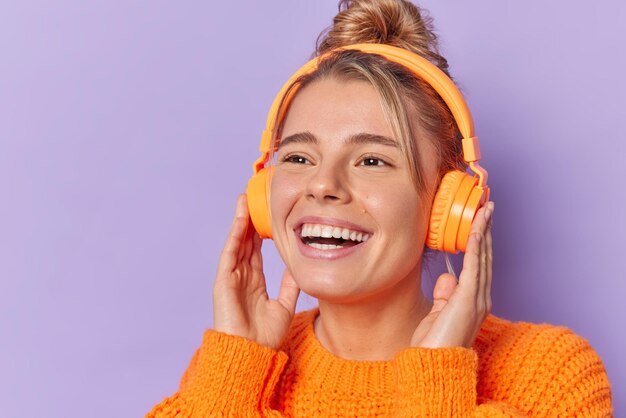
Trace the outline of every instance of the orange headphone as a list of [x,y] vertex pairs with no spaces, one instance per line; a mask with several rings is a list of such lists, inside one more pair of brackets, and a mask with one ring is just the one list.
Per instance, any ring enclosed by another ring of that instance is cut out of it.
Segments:
[[429,248],[452,253],[465,250],[472,222],[479,208],[488,201],[490,189],[487,185],[488,172],[476,162],[481,158],[478,138],[474,136],[474,127],[470,111],[456,85],[444,72],[424,58],[407,50],[384,44],[353,44],[332,50],[313,59],[297,70],[283,86],[274,100],[269,112],[265,129],[262,135],[260,147],[261,157],[256,160],[253,166],[254,174],[249,181],[246,192],[251,219],[256,230],[262,238],[272,238],[269,199],[269,191],[271,172],[271,167],[264,167],[270,157],[271,148],[277,144],[278,138],[273,141],[276,122],[283,120],[299,86],[290,87],[299,77],[315,70],[320,62],[329,55],[339,50],[358,50],[362,52],[377,54],[408,69],[433,87],[450,109],[461,133],[464,158],[477,177],[460,170],[451,171],[445,174],[436,193],[431,210],[429,228],[426,244]]

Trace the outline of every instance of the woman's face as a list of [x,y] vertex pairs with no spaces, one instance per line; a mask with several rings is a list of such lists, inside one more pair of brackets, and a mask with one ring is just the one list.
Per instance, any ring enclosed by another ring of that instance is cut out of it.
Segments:
[[[373,298],[394,289],[403,280],[418,280],[431,202],[422,202],[416,190],[406,158],[385,119],[378,95],[369,83],[361,81],[341,81],[334,78],[327,78],[313,83],[299,91],[292,103],[283,127],[281,144],[276,154],[271,190],[271,206],[273,239],[282,258],[300,288],[307,293],[322,300],[338,302],[351,302]],[[426,139],[418,139],[428,185],[436,181],[436,163],[434,150]]]

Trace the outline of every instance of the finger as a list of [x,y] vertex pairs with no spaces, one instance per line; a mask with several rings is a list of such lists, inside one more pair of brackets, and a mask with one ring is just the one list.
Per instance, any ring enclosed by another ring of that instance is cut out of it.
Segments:
[[240,257],[239,261],[242,262],[244,261],[249,263],[252,255],[254,251],[254,236],[257,235],[254,226],[249,218],[246,227],[246,231],[244,235],[242,250],[240,253]]
[[[482,238],[480,242],[480,254],[479,258],[480,262],[479,266],[479,292],[477,296],[477,300],[478,306],[484,309],[486,308],[486,296],[487,274],[487,266],[486,268],[487,261],[486,244],[485,233],[483,233]],[[485,221],[485,227],[486,225],[486,219]]]
[[459,285],[462,290],[475,297],[478,290],[480,269],[480,251],[482,236],[479,232],[472,232],[468,240],[468,244],[466,250],[463,260],[463,264],[461,272],[459,276]]
[[[487,226],[487,220],[485,216],[487,205],[483,205],[477,212],[471,226],[470,233],[463,263],[463,268],[459,280],[459,284],[465,289],[475,294],[484,288],[484,282],[481,277],[481,255],[484,244],[483,240],[485,231]],[[464,270],[465,274],[463,275]]]
[[486,236],[490,226],[490,222],[494,206],[493,202],[489,202],[481,208],[483,220],[484,221],[477,224],[482,224],[478,227],[482,230],[482,236],[480,248],[480,260],[479,283],[478,288],[479,292],[476,299],[477,307],[481,312],[487,312],[490,308],[490,304],[488,301],[488,267],[489,261]]
[[445,306],[452,295],[457,286],[457,282],[455,277],[449,273],[442,273],[437,280],[433,292],[433,306],[430,312],[437,312],[442,310]]
[[300,289],[294,280],[288,269],[285,269],[282,279],[278,297],[277,299],[279,303],[289,311],[291,315],[294,315],[296,307],[297,300],[300,292]]
[[489,227],[489,222],[491,214],[491,210],[490,201],[483,208],[484,225],[482,225],[482,233],[480,259],[480,274],[479,272],[480,283],[479,285],[481,290],[480,297],[482,297],[484,303],[485,298],[486,294],[487,278],[487,254],[486,233]]
[[242,243],[246,234],[248,223],[248,219],[247,202],[244,195],[240,195],[237,200],[234,219],[231,225],[230,231],[221,255],[219,263],[220,269],[227,271],[231,271],[238,262]]
[[493,249],[492,244],[492,227],[493,219],[494,203],[490,202],[491,215],[488,221],[488,225],[485,237],[486,244],[487,258],[487,274],[486,295],[487,311],[490,312],[491,311],[492,303],[491,295],[492,279]]
[[492,207],[493,202],[488,202],[488,203],[479,208],[475,216],[471,226],[470,235],[473,233],[479,233],[483,236],[489,226],[489,222],[491,215],[492,211]]
[[252,238],[252,249],[253,247],[252,253],[250,257],[250,263],[252,268],[261,270],[263,269],[262,250],[262,240],[259,235],[259,234],[255,232]]
[[492,237],[491,228],[488,228],[485,238],[486,243],[487,259],[486,271],[487,279],[485,295],[487,310],[489,312],[491,311],[492,303],[491,295],[492,279],[492,265],[493,261],[492,252]]

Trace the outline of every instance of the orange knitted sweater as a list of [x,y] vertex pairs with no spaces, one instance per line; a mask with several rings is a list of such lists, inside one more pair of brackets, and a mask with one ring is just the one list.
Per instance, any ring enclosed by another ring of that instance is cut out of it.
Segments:
[[563,327],[509,322],[490,315],[483,325],[472,349],[458,347],[433,349],[409,348],[399,351],[391,361],[355,361],[338,358],[323,348],[314,335],[313,322],[320,310],[315,309],[296,314],[282,348],[274,350],[243,338],[207,330],[202,342],[183,377],[178,392],[154,407],[147,417],[212,417],[216,416],[243,417],[387,417],[517,417],[522,416],[545,417],[611,417],[612,413],[610,386],[601,360],[585,340]]

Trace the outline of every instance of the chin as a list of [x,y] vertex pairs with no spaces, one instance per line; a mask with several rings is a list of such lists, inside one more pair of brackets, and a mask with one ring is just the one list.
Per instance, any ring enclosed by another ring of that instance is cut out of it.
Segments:
[[299,274],[294,271],[294,279],[303,292],[319,300],[334,303],[347,303],[356,301],[363,297],[363,290],[358,287],[347,277],[343,277],[327,273],[324,274],[311,272]]
[[294,274],[294,279],[302,291],[312,297],[324,302],[339,304],[346,304],[366,302],[375,295],[384,293],[384,289],[371,288],[364,283],[355,283],[353,278],[354,274],[350,277],[325,273],[319,273],[315,274],[310,272],[303,275]]

